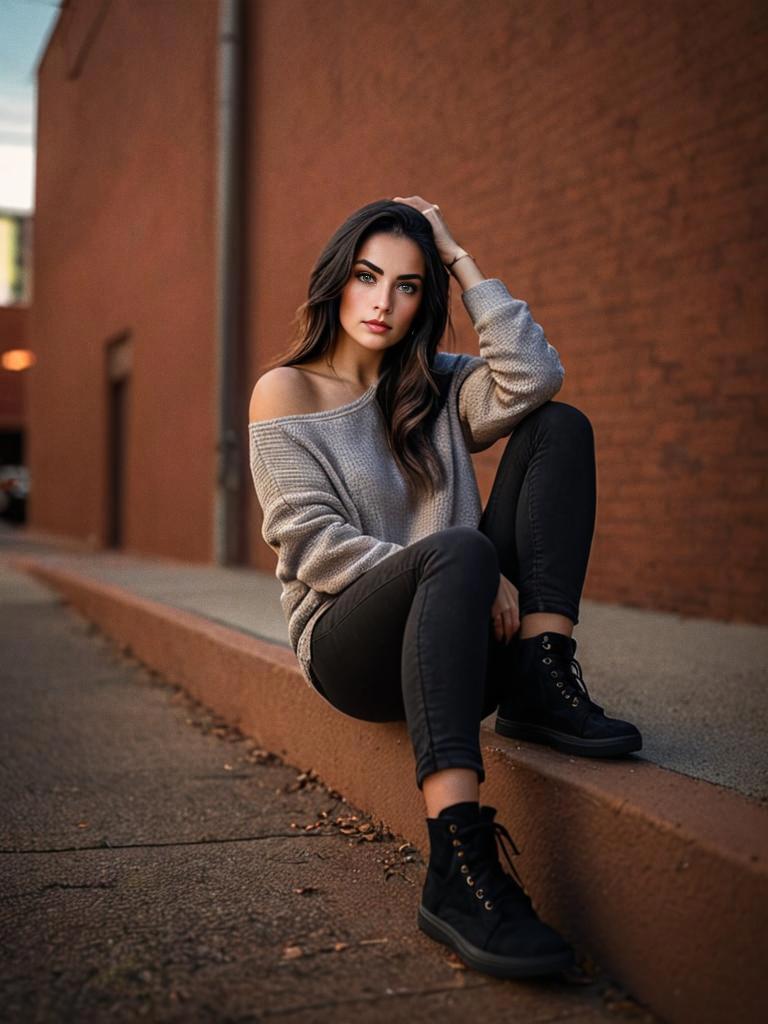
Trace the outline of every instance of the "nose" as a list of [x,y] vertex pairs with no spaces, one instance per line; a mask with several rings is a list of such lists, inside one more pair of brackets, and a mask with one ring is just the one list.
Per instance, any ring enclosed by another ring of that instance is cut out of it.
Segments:
[[385,312],[389,312],[391,308],[391,299],[388,287],[383,282],[380,286],[375,298],[374,308]]

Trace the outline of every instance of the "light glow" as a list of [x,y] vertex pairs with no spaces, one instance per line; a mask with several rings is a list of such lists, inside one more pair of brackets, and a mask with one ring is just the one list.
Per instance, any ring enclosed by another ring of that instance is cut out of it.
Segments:
[[11,349],[4,352],[0,355],[1,368],[15,372],[27,369],[36,363],[36,358],[33,352],[27,349]]

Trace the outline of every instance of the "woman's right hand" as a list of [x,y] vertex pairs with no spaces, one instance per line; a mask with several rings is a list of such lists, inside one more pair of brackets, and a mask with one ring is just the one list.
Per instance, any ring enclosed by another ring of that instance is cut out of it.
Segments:
[[520,626],[519,607],[519,593],[517,589],[507,578],[500,574],[500,581],[497,595],[491,610],[491,616],[493,621],[495,634],[497,641],[509,643]]
[[422,213],[427,219],[432,227],[436,245],[442,261],[446,265],[452,262],[457,255],[464,251],[453,238],[442,215],[439,206],[430,203],[418,195],[409,197],[393,197],[393,201],[402,203],[410,206]]

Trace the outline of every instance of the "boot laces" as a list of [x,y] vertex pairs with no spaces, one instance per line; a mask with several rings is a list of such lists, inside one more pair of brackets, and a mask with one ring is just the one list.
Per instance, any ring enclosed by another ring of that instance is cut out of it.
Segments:
[[[476,887],[482,889],[488,884],[494,892],[486,891],[486,897],[496,906],[509,899],[529,901],[522,880],[517,871],[505,842],[511,847],[512,855],[517,856],[520,852],[505,826],[496,821],[482,820],[462,827],[458,833],[466,838],[483,835],[488,838],[492,837],[494,852],[488,851],[482,860],[478,859],[475,865],[468,865],[475,879]],[[498,847],[502,850],[512,875],[507,874],[498,858]]]
[[581,665],[575,657],[556,653],[555,658],[567,667],[555,670],[562,672],[566,677],[563,683],[562,691],[564,696],[569,700],[576,697],[585,699],[591,708],[599,712],[603,709],[593,701],[589,694],[582,672]]

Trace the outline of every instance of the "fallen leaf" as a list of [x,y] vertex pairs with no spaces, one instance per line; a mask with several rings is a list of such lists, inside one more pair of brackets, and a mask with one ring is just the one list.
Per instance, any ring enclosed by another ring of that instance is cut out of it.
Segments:
[[283,959],[294,959],[304,955],[302,948],[299,946],[288,946],[283,948]]
[[446,959],[447,965],[453,970],[458,970],[465,971],[467,968],[465,964],[454,954],[450,954]]

